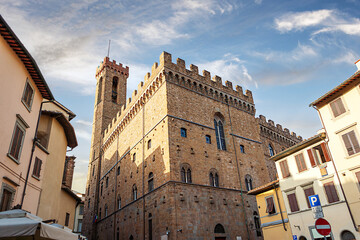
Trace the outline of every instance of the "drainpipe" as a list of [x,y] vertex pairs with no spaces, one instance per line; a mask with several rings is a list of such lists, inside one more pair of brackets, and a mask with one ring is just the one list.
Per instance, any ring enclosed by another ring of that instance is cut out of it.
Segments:
[[325,139],[324,140],[327,146],[328,152],[334,167],[335,172],[337,177],[338,178],[340,187],[345,200],[346,205],[348,210],[354,227],[357,232],[359,232],[359,231],[358,227],[357,227],[352,213],[349,206],[348,201],[345,194],[337,169],[334,161],[332,155],[331,150],[328,145],[328,143],[330,140],[328,136],[326,128],[324,124],[322,116],[319,110],[319,109],[314,106],[312,106],[318,113],[320,117],[321,122],[326,134],[327,138]]
[[276,184],[273,184],[274,191],[275,191],[279,207],[281,217],[284,230],[287,231],[284,220],[282,212],[281,206],[278,195],[276,188]]
[[45,101],[41,102],[40,108],[39,111],[38,118],[35,131],[32,147],[30,157],[28,168],[23,191],[21,199],[20,208],[21,209],[22,209],[24,201],[24,198],[26,194],[26,190],[28,182],[30,170],[32,162],[33,156],[35,149],[35,145],[38,140],[37,138],[37,134],[39,125],[39,123],[42,113],[42,108],[44,103],[47,103],[55,101],[53,100],[48,100],[50,101]]

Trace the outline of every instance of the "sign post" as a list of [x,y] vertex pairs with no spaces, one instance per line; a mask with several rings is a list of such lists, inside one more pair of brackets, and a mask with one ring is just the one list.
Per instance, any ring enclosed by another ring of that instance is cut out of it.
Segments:
[[311,206],[314,218],[315,219],[323,218],[324,216],[321,205],[320,200],[318,195],[311,195],[313,196],[308,196],[308,198],[310,205]]

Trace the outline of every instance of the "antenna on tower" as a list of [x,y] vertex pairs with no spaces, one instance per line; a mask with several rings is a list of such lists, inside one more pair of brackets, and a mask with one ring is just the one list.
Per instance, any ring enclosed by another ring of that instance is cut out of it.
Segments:
[[110,45],[111,41],[109,38],[108,50],[107,57],[109,58],[110,49]]

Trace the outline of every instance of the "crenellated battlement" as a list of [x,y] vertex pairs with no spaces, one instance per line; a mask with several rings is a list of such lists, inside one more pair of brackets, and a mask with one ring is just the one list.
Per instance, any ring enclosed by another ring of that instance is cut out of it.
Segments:
[[275,125],[274,121],[270,119],[268,121],[265,116],[261,115],[257,118],[257,119],[260,126],[260,134],[266,137],[269,137],[278,141],[288,142],[292,145],[302,141],[303,140],[301,136],[297,136],[296,133],[292,132],[290,133],[289,129],[285,128],[283,129],[282,125],[278,124]]
[[159,58],[160,64],[156,63],[153,64],[151,75],[156,74],[156,70],[160,67],[164,67],[169,76],[178,77],[181,81],[183,78],[187,84],[189,80],[194,86],[194,79],[197,86],[203,86],[204,90],[208,90],[213,89],[214,92],[217,91],[221,92],[224,95],[229,93],[229,97],[236,97],[242,100],[247,102],[252,105],[254,104],[252,93],[250,90],[246,90],[244,94],[241,86],[237,86],[233,90],[233,85],[231,81],[226,81],[224,86],[222,82],[222,78],[216,75],[212,76],[207,70],[203,70],[202,75],[199,74],[199,70],[197,66],[193,64],[190,64],[190,69],[187,69],[184,59],[177,58],[175,63],[172,62],[172,55],[166,52],[162,52]]
[[117,71],[124,75],[129,76],[129,68],[128,66],[124,67],[123,66],[121,63],[117,64],[115,60],[111,61],[110,60],[108,57],[105,57],[103,62],[98,67],[96,71],[96,76],[95,74],[96,78],[104,69],[106,67],[111,68],[109,69]]

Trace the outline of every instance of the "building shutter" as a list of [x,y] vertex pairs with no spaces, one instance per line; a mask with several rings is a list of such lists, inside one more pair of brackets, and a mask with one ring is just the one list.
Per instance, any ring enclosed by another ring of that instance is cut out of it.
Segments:
[[301,172],[307,169],[304,159],[302,152],[301,154],[296,155],[295,157],[299,173],[300,172]]
[[339,198],[335,187],[333,182],[329,182],[329,183],[324,184],[325,191],[328,198],[329,203],[331,203],[339,201]]
[[360,171],[358,172],[355,173],[355,174],[357,178],[359,184],[360,186]]
[[270,197],[266,199],[267,208],[266,211],[268,213],[272,213],[274,209],[274,204],[273,199],[274,198]]
[[299,211],[298,203],[297,202],[295,193],[290,194],[286,195],[288,196],[289,205],[290,205],[291,212],[294,212]]
[[323,152],[326,162],[327,162],[331,161],[326,147],[325,143],[321,143],[321,148]]
[[350,140],[353,146],[354,150],[355,153],[359,152],[360,149],[358,141],[355,134],[354,130],[352,130],[352,131],[348,133],[348,134],[350,138]]
[[310,161],[312,167],[315,167],[316,166],[313,154],[312,149],[308,149],[307,151]]
[[305,194],[308,207],[310,208],[310,204],[309,199],[308,197],[313,195],[315,194],[313,188],[314,187],[309,187],[311,188],[304,189]]
[[280,162],[280,166],[283,178],[285,178],[289,176],[290,176],[288,167],[287,162],[287,160],[283,160],[285,161]]
[[331,103],[330,106],[333,112],[334,116],[335,117],[336,117],[342,114],[346,111],[341,99],[342,98],[338,98],[338,99]]

